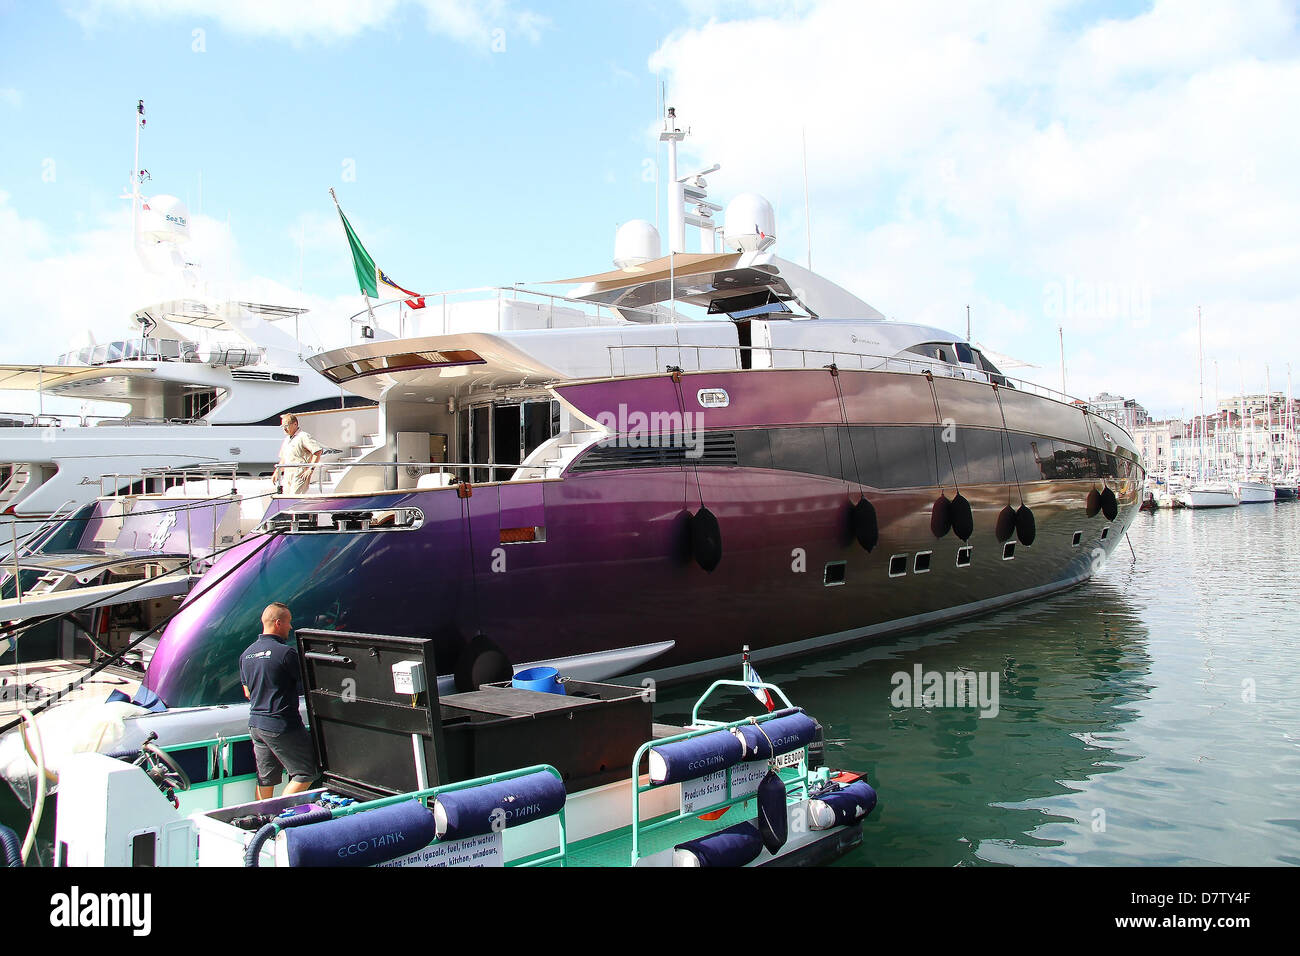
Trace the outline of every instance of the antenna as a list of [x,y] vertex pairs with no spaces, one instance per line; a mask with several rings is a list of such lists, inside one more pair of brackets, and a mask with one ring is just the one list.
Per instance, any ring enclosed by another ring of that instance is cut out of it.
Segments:
[[1068,392],[1066,388],[1066,369],[1064,356],[1063,335],[1063,327],[1058,325],[1058,333],[1060,344],[1061,370],[1062,384],[1062,395],[1068,396]]
[[677,170],[677,143],[684,139],[685,134],[676,126],[676,109],[670,106],[666,108],[665,127],[659,137],[660,142],[668,142],[668,229],[670,254],[685,252],[685,225],[683,209],[684,198],[682,184],[678,179]]
[[138,245],[139,233],[139,209],[141,197],[139,188],[141,179],[140,158],[140,133],[146,124],[144,103],[141,98],[137,104],[137,117],[135,121],[135,138],[134,161],[130,179],[131,185],[132,219],[132,230],[133,244]]
[[[812,272],[811,239],[811,211],[809,195],[808,174],[806,139],[806,125],[802,130],[803,175],[804,181],[806,229],[807,235],[807,269]],[[969,328],[968,330],[968,341],[969,339]]]

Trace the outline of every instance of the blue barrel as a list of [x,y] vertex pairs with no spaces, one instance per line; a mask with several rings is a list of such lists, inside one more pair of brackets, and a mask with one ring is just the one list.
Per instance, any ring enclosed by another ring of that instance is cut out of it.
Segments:
[[555,668],[547,666],[529,668],[518,672],[514,676],[512,682],[513,687],[547,693],[565,695],[563,684],[559,681],[559,673]]

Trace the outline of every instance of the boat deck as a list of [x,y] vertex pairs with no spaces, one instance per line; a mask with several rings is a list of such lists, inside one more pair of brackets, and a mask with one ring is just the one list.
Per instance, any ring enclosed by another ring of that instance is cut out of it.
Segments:
[[[84,676],[92,665],[86,661],[57,659],[31,663],[0,665],[0,719],[7,720],[22,711],[38,705]],[[111,666],[102,670],[62,698],[66,701],[93,700],[103,701],[112,690],[119,690],[130,697],[134,695],[143,676],[141,672],[128,668]]]

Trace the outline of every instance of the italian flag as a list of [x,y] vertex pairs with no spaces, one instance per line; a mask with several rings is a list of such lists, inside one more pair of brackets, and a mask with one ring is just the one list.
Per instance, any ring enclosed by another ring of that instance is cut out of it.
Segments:
[[386,286],[410,297],[405,304],[412,309],[424,308],[426,304],[424,297],[395,283],[381,270],[377,267],[373,259],[363,246],[335,198],[335,200],[352,254],[356,277],[363,294],[376,299],[380,298],[380,286]]

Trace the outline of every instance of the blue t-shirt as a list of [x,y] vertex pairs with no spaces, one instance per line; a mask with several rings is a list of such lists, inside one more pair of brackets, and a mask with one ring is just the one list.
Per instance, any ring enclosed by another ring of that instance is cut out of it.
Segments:
[[248,724],[252,727],[277,733],[303,726],[297,701],[301,695],[301,683],[297,648],[286,644],[274,635],[263,634],[241,654],[240,663],[241,682],[248,689],[251,707]]

